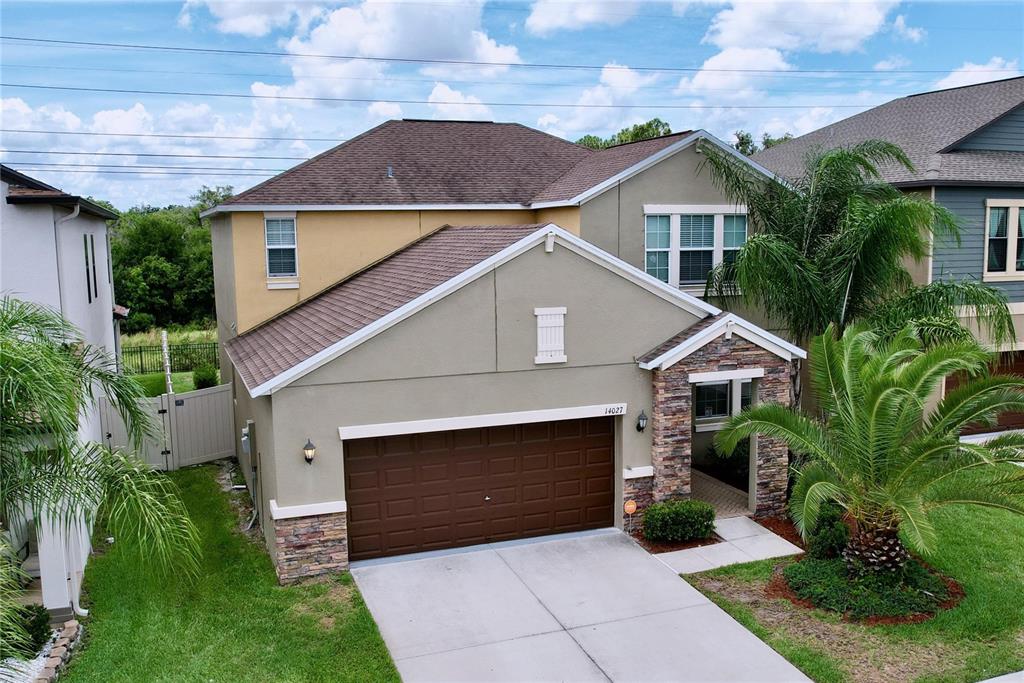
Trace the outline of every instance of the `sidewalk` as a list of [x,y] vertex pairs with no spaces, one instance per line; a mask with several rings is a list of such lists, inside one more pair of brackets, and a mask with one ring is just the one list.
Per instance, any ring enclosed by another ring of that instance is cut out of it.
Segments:
[[724,541],[716,544],[657,554],[655,556],[679,574],[691,574],[733,564],[737,564],[778,557],[800,554],[803,550],[747,517],[730,517],[716,520],[715,531]]

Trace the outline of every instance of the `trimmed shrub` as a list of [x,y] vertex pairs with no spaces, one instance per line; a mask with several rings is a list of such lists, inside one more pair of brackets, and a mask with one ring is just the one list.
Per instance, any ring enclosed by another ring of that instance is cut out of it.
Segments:
[[203,365],[193,369],[193,380],[195,389],[202,389],[217,386],[219,383],[219,374],[217,369],[211,365]]
[[830,559],[840,557],[849,539],[849,530],[843,519],[843,508],[833,504],[822,507],[815,525],[810,534],[807,545],[807,556],[816,559]]
[[944,581],[915,560],[908,562],[901,576],[888,574],[870,574],[863,576],[851,576],[843,559],[814,559],[809,557],[785,568],[783,575],[788,585],[798,597],[808,600],[815,606],[861,619],[874,616],[887,617],[936,612],[940,604],[949,599],[949,590]]
[[15,619],[19,621],[21,626],[28,635],[28,639],[22,652],[20,645],[16,650],[8,643],[0,641],[0,660],[9,657],[23,657],[30,658],[35,656],[46,642],[51,638],[53,631],[50,625],[50,616],[48,611],[42,606],[38,604],[31,604],[26,606],[17,608]]
[[691,500],[678,500],[652,504],[643,513],[643,534],[647,540],[657,542],[682,542],[710,537],[714,528],[715,513],[712,505],[703,501]]

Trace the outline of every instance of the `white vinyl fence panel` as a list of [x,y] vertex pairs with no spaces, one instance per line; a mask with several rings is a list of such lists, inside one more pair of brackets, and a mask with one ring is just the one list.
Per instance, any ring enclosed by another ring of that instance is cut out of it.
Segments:
[[[229,456],[234,454],[234,437],[231,384],[226,384],[205,389],[144,399],[143,408],[151,416],[156,427],[155,434],[146,440],[138,454],[143,460],[155,468],[169,471]],[[108,446],[117,449],[132,450],[123,420],[106,398],[100,398],[100,413],[104,437]]]

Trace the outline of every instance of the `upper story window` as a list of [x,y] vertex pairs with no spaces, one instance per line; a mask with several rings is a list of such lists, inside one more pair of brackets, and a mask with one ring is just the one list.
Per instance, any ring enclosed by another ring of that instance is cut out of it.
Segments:
[[747,220],[744,207],[708,205],[645,205],[645,269],[648,274],[675,286],[703,285],[712,269],[720,263],[733,261],[739,249],[747,240]]
[[1002,199],[986,201],[985,252],[985,263],[984,280],[1024,280],[1024,223],[1021,219],[1021,214],[1024,209],[1024,200]]
[[286,218],[277,218],[265,217],[265,237],[267,272],[268,277],[297,277],[297,272],[296,230],[294,217]]

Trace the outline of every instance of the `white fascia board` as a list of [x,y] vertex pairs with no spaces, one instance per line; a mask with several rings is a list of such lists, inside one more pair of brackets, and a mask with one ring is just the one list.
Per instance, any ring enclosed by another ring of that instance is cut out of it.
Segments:
[[346,501],[334,501],[288,506],[280,506],[274,498],[269,501],[270,506],[271,518],[275,520],[330,514],[341,513],[347,511],[347,505]]
[[471,204],[221,204],[206,210],[200,214],[203,218],[220,213],[245,212],[291,212],[314,211],[334,212],[357,211],[396,211],[411,210],[422,211],[445,210],[530,210],[531,206],[513,203],[475,203]]
[[764,376],[765,372],[763,368],[752,368],[748,369],[743,369],[694,373],[690,373],[687,380],[691,383],[722,382],[738,379],[749,379],[760,378]]
[[[576,205],[584,203],[608,189],[670,156],[702,140],[708,141],[739,160],[744,162],[757,172],[767,177],[788,185],[786,181],[759,164],[753,161],[728,144],[704,130],[698,130],[677,142],[650,156],[604,181],[583,192],[562,204]],[[543,208],[539,205],[531,205],[532,208]]]
[[281,373],[250,391],[252,397],[269,394],[328,362],[429,305],[466,285],[531,248],[545,242],[548,235],[553,233],[558,243],[576,253],[635,283],[650,292],[701,318],[720,313],[719,309],[691,295],[672,287],[598,248],[551,222],[494,255],[345,338]]
[[525,411],[457,416],[453,417],[361,425],[343,426],[338,428],[339,438],[343,440],[466,429],[597,417],[626,415],[627,403],[614,403]]
[[807,354],[804,350],[737,316],[730,313],[694,336],[650,361],[638,364],[641,369],[654,369],[665,370],[722,335],[730,332],[746,339],[772,353],[788,361],[795,357],[805,359]]

